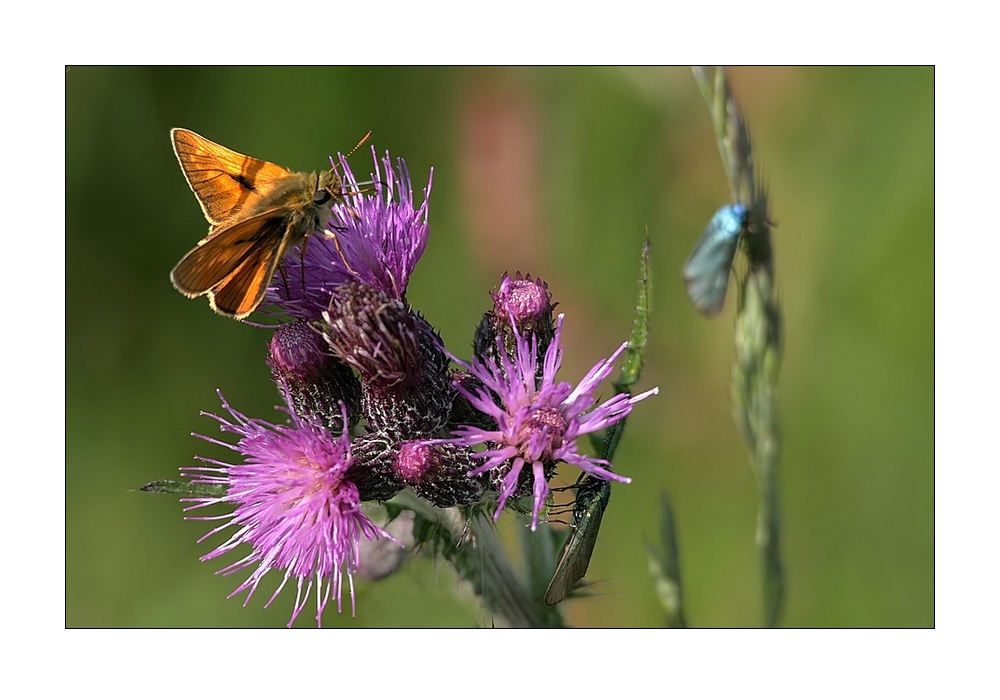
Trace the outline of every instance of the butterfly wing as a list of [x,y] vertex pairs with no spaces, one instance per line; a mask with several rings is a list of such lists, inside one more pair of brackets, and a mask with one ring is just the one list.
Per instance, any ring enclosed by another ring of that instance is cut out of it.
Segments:
[[[215,232],[183,257],[171,273],[171,280],[176,289],[186,296],[195,297],[208,293],[212,295],[212,307],[223,314],[240,318],[249,314],[262,298],[268,282],[286,246],[287,217],[281,211],[264,213]],[[257,280],[254,271],[267,276],[262,280]]]
[[689,298],[698,311],[708,316],[715,316],[720,312],[724,304],[731,270],[741,233],[746,223],[746,209],[741,205],[726,205],[717,211],[696,245],[684,267],[683,272]]
[[210,307],[218,313],[238,319],[242,319],[254,311],[262,300],[289,243],[290,237],[283,232],[276,238],[271,238],[252,249],[240,267],[229,277],[209,292]]
[[175,153],[190,187],[195,194],[207,219],[214,226],[245,210],[248,202],[257,201],[271,192],[279,182],[293,173],[272,163],[237,153],[186,129],[176,128],[170,132]]

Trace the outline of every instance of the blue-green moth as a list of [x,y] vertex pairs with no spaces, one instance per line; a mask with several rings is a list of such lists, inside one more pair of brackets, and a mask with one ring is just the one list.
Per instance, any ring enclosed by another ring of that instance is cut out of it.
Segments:
[[729,278],[740,237],[747,224],[748,210],[741,204],[730,204],[722,207],[715,213],[684,266],[683,273],[689,297],[697,310],[706,316],[715,316],[721,311],[725,300]]

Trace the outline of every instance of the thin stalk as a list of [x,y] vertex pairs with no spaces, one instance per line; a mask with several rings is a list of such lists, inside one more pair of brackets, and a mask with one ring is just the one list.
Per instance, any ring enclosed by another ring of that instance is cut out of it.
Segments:
[[703,67],[695,67],[694,75],[711,113],[718,144],[735,202],[743,204],[749,212],[748,223],[740,244],[747,261],[746,269],[738,274],[738,298],[735,325],[736,356],[732,370],[731,396],[735,421],[745,442],[758,483],[759,504],[756,542],[762,565],[765,625],[777,626],[781,614],[785,588],[780,549],[780,511],[777,491],[778,439],[777,412],[777,386],[781,355],[781,314],[774,283],[774,266],[767,192],[755,171],[748,129],[732,94],[726,72],[720,67],[713,72]]

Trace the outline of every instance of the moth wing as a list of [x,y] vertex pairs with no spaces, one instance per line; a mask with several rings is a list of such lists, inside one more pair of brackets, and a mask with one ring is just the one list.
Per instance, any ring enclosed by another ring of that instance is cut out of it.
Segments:
[[216,225],[243,210],[248,202],[267,195],[279,182],[293,173],[272,163],[235,152],[186,129],[176,128],[171,131],[171,138],[176,156],[189,185],[196,196],[206,217],[212,225]]
[[556,569],[544,595],[543,601],[546,606],[555,606],[567,597],[586,572],[593,549],[594,542],[590,541],[589,552],[582,552],[579,547],[587,545],[577,539],[577,534],[574,530],[570,535],[560,554]]
[[706,316],[715,316],[720,312],[724,304],[731,270],[739,240],[738,231],[733,235],[727,235],[710,226],[703,234],[685,265],[683,272],[688,295],[697,310]]
[[[582,511],[581,517],[574,516],[574,527],[560,553],[554,574],[544,594],[543,602],[548,606],[555,606],[569,595],[577,584],[586,574],[593,552],[610,495],[610,482],[603,481],[595,487],[591,484],[586,497],[588,501]],[[581,493],[578,489],[578,500]]]
[[270,211],[214,232],[183,257],[171,272],[171,281],[177,290],[188,297],[196,297],[209,292],[220,286],[239,271],[248,260],[258,260],[262,251],[276,250],[282,243],[286,227],[285,217],[281,212]]

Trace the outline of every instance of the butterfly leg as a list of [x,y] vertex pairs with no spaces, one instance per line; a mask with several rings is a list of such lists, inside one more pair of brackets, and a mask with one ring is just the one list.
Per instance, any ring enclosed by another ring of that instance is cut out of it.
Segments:
[[[282,280],[285,293],[285,299],[291,299],[291,293],[288,282],[288,278],[286,272],[286,266],[283,260],[278,267]],[[304,289],[304,283],[303,285],[303,291]]]
[[357,272],[347,261],[339,241],[339,236],[334,231],[324,231],[323,233],[324,237],[333,241],[339,255],[346,269],[353,275],[357,276]]

